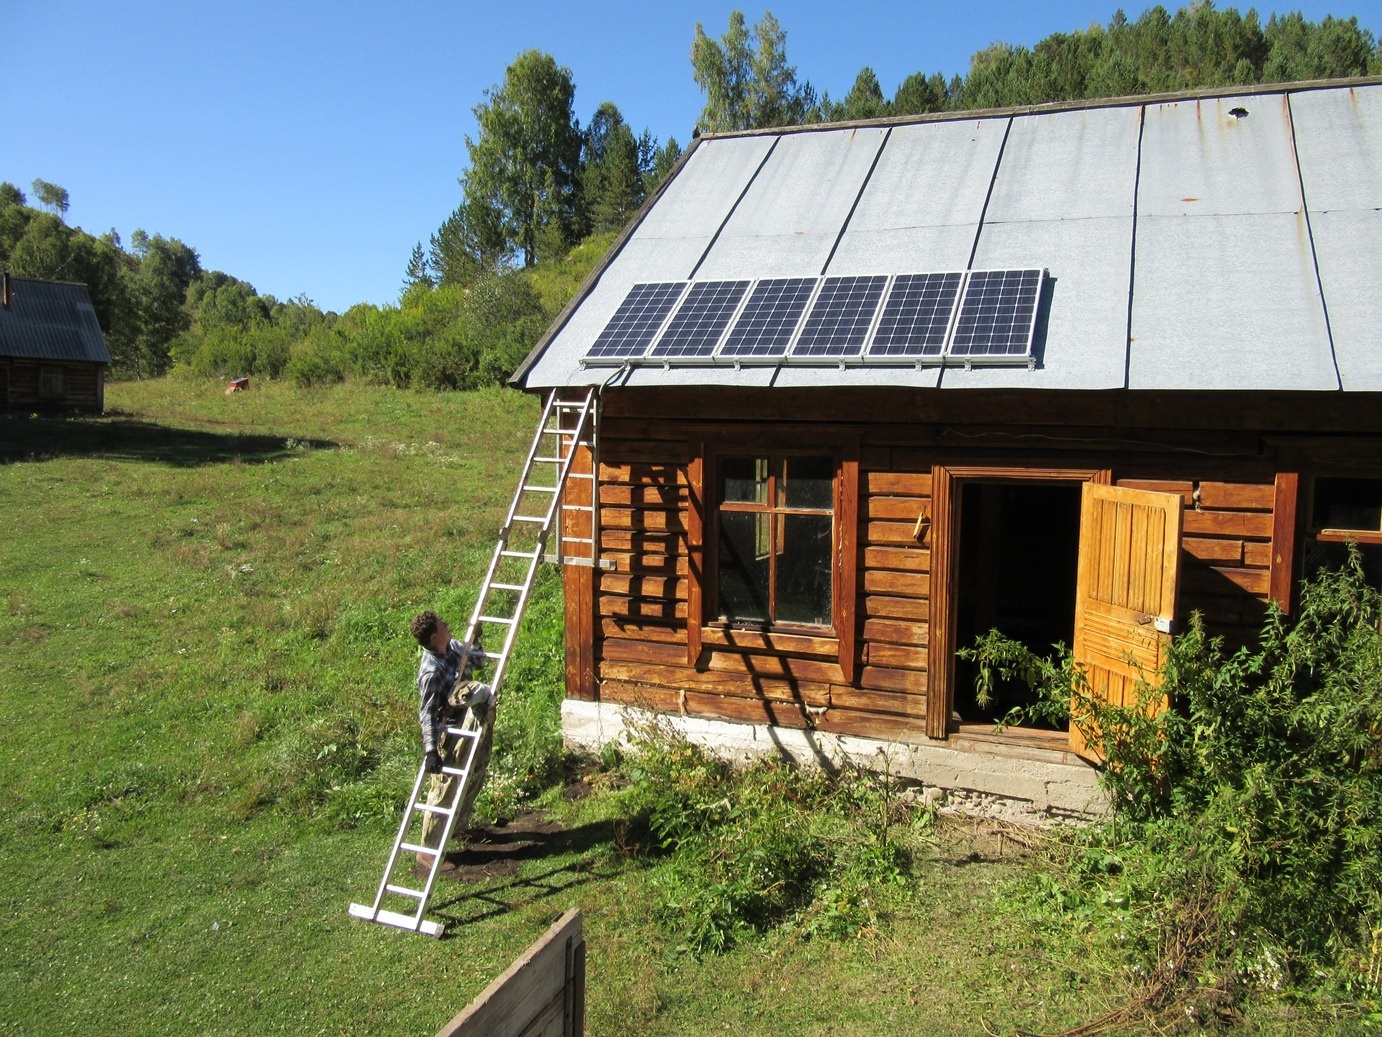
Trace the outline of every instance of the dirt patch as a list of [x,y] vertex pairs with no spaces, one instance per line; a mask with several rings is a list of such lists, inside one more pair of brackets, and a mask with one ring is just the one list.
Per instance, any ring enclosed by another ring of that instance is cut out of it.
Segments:
[[524,861],[543,856],[558,849],[564,829],[560,823],[539,812],[531,812],[520,815],[502,825],[477,825],[469,830],[460,849],[454,849],[446,853],[439,878],[469,883],[475,883],[516,874]]

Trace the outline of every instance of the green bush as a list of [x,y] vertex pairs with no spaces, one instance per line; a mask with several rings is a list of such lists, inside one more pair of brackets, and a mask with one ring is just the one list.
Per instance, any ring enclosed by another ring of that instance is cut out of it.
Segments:
[[769,758],[737,770],[686,739],[656,716],[630,712],[631,747],[620,763],[631,783],[621,794],[626,815],[646,828],[656,842],[644,850],[668,858],[653,878],[653,917],[697,954],[721,954],[745,939],[788,923],[804,935],[843,936],[873,927],[910,874],[912,854],[896,833],[901,817],[916,817],[900,802],[888,778],[857,771],[835,778],[815,769],[799,769]]
[[1058,905],[1101,916],[1120,933],[1120,944],[1145,976],[1160,977],[1162,993],[1209,987],[1227,998],[1239,989],[1342,991],[1376,1011],[1379,995],[1377,957],[1382,938],[1382,633],[1382,595],[1367,582],[1355,551],[1347,567],[1322,573],[1304,587],[1294,621],[1273,608],[1264,624],[1258,646],[1229,653],[1218,638],[1207,637],[1198,615],[1172,644],[1159,679],[1140,681],[1135,702],[1119,707],[1098,699],[1068,657],[1041,661],[999,635],[987,635],[972,652],[983,671],[1035,679],[1047,712],[1065,709],[1107,761],[1101,775],[1115,808],[1114,822],[1078,839]]

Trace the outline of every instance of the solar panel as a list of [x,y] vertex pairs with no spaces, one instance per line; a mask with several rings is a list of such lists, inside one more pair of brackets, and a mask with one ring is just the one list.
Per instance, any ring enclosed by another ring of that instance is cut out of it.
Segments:
[[774,356],[783,354],[815,287],[817,278],[761,279],[755,286],[719,353],[723,356]]
[[640,283],[634,285],[586,354],[589,358],[641,356],[664,321],[686,288],[686,282],[667,282],[663,283]]
[[1030,352],[1040,294],[1043,271],[1039,269],[972,271],[960,307],[949,351],[951,356],[1023,356]]
[[793,350],[793,356],[830,356],[857,355],[861,351],[887,280],[885,275],[826,278]]
[[939,356],[942,352],[963,275],[959,272],[897,275],[884,305],[883,313],[869,350],[869,356]]
[[652,357],[709,357],[739,304],[750,282],[746,280],[730,281],[710,281],[694,283],[651,352]]

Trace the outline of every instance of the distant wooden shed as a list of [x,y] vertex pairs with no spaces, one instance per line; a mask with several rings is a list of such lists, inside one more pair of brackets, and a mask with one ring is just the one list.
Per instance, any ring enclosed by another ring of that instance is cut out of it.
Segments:
[[104,406],[104,379],[111,359],[87,290],[84,284],[29,279],[5,274],[0,279],[0,405],[9,410],[75,410],[102,413]]
[[1077,732],[992,727],[1021,691],[981,707],[958,649],[993,626],[1038,648],[1071,643],[1101,692],[1122,697],[1193,610],[1233,642],[1250,640],[1271,600],[1290,610],[1300,577],[1357,542],[1376,579],[1382,572],[1382,100],[1382,82],[1367,79],[700,137],[514,378],[532,392],[600,387],[596,565],[567,568],[567,735],[593,743],[618,734],[620,708],[636,703],[676,717],[699,737],[729,748],[885,761],[892,770],[950,789],[960,804],[1008,803],[1027,815],[1079,813],[1097,800]]

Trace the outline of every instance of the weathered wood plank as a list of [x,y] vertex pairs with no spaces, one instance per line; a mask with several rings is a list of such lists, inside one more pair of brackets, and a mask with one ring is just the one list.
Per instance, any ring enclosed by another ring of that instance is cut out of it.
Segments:
[[639,509],[611,507],[601,509],[600,516],[602,526],[612,530],[626,529],[655,532],[675,532],[682,533],[686,530],[684,512],[647,509]]
[[657,532],[642,530],[612,530],[602,525],[601,536],[601,550],[634,553],[686,555],[687,545],[685,535],[678,533]]
[[916,528],[914,516],[912,521],[904,522],[878,521],[868,521],[864,523],[865,539],[868,544],[917,544],[918,542],[914,534]]
[[1248,542],[1243,545],[1243,556],[1242,560],[1245,566],[1267,568],[1273,566],[1273,550],[1271,544],[1259,542]]
[[923,498],[892,496],[869,496],[865,502],[865,515],[870,520],[890,520],[916,523],[919,514],[929,513],[929,499]]
[[764,631],[706,625],[702,627],[702,643],[706,645],[752,652],[790,653],[799,655],[837,657],[839,650],[839,639],[835,637]]
[[865,646],[863,659],[866,666],[902,669],[923,670],[927,669],[927,659],[928,651],[926,645],[914,647],[878,642],[872,642]]
[[875,713],[882,713],[913,717],[924,720],[926,713],[926,698],[924,694],[914,694],[843,687],[831,687],[830,692],[830,704],[832,709],[849,709]]
[[602,485],[613,483],[643,485],[687,485],[687,475],[684,463],[633,462],[615,463],[607,455],[602,455],[598,478]]
[[609,659],[599,665],[599,680],[677,690],[692,690],[731,697],[760,698],[780,702],[800,702],[814,707],[827,705],[831,686],[828,682],[812,681],[795,681],[762,677],[750,680],[739,674]]
[[907,598],[887,596],[870,595],[865,597],[863,611],[866,616],[902,619],[927,620],[930,615],[930,602],[925,598]]
[[688,573],[689,567],[687,557],[663,553],[637,554],[625,551],[602,551],[602,559],[613,563],[616,571],[629,575],[646,576],[684,576]]
[[1234,538],[1199,538],[1183,537],[1182,548],[1190,556],[1201,561],[1227,562],[1236,563],[1242,561],[1244,553],[1244,541]]
[[687,597],[688,581],[683,578],[631,574],[603,571],[599,574],[599,589],[602,594],[611,594],[632,597],[685,601]]
[[861,669],[859,683],[862,689],[901,692],[920,695],[928,689],[928,673],[915,670],[904,670],[865,666]]
[[684,648],[687,642],[687,632],[685,626],[624,620],[608,617],[601,620],[600,631],[603,638],[619,638],[638,641],[650,641],[679,644]]
[[657,665],[675,667],[685,667],[685,649],[678,644],[658,641],[625,639],[621,638],[605,638],[600,645],[600,656],[601,664],[611,661],[625,661],[637,663],[641,665]]
[[672,602],[649,599],[639,599],[614,596],[600,596],[598,600],[599,614],[603,617],[623,617],[669,621],[674,620],[686,620],[687,608],[685,602]]
[[703,649],[699,664],[710,670],[740,674],[758,678],[780,679],[829,683],[844,683],[839,663],[788,656],[764,655],[746,655],[730,651],[718,651],[708,647]]
[[687,500],[687,491],[684,485],[648,484],[641,485],[604,483],[600,488],[601,507],[627,507],[677,509],[684,507]]
[[1272,532],[1273,521],[1271,512],[1247,512],[1197,511],[1188,508],[1184,513],[1184,533],[1193,536],[1218,535],[1223,536],[1251,537],[1269,540]]
[[865,640],[869,642],[885,642],[904,645],[926,646],[929,633],[929,625],[923,622],[911,622],[889,619],[866,619],[863,632]]
[[689,690],[675,690],[607,680],[600,685],[600,697],[605,701],[642,707],[673,714],[683,713],[747,723],[771,724],[798,729],[809,727],[806,707],[796,702],[734,697]]
[[1273,484],[1240,483],[1203,481],[1199,485],[1201,506],[1208,509],[1259,510],[1270,511],[1273,507],[1275,492]]
[[843,709],[831,709],[816,719],[814,725],[817,729],[831,733],[896,741],[922,743],[927,741],[925,721],[893,715],[879,715]]
[[912,547],[892,547],[872,546],[864,548],[863,561],[865,569],[891,569],[908,572],[928,572],[930,568],[930,551],[914,543]]
[[867,493],[871,495],[891,495],[921,497],[929,498],[931,491],[931,473],[929,463],[924,471],[867,471],[864,481]]
[[863,588],[866,594],[911,597],[925,597],[929,595],[930,581],[930,573],[914,573],[889,570],[872,570],[864,573]]
[[1225,592],[1225,581],[1251,594],[1265,599],[1270,589],[1270,571],[1263,569],[1247,569],[1207,566],[1186,567],[1184,574],[1185,587],[1189,591]]

